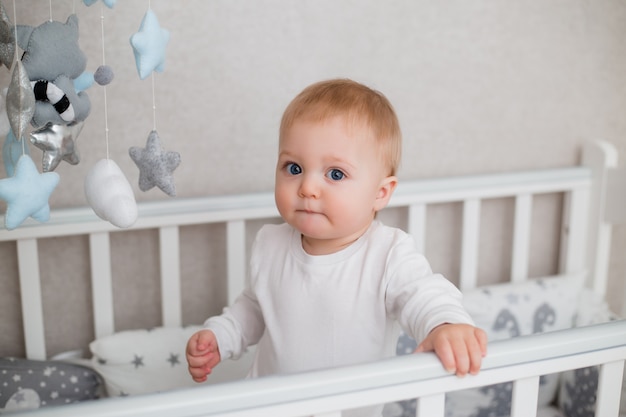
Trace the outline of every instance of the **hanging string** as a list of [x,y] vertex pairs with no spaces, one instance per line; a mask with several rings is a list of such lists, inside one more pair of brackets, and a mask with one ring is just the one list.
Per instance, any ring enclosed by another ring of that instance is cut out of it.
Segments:
[[152,90],[152,100],[153,120],[153,130],[155,131],[157,130],[156,121],[156,108],[155,87],[155,78],[154,71],[151,76]]
[[[155,77],[154,70],[151,75],[152,97],[153,122],[153,130],[157,132],[156,119],[156,108],[155,87]],[[151,10],[151,0],[148,0],[148,10]]]
[[[106,159],[109,159],[109,137],[108,114],[107,89],[106,85],[103,85],[104,110],[105,130]],[[104,7],[101,2],[100,6],[101,16],[101,33],[102,55],[102,66],[106,65],[105,48],[105,40],[104,17]]]
[[49,20],[51,23],[53,19],[52,16],[52,0],[49,0]]

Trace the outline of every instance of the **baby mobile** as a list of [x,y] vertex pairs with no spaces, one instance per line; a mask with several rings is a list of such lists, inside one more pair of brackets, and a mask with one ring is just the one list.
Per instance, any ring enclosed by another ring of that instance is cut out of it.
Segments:
[[[128,181],[119,167],[109,156],[109,142],[108,107],[106,85],[103,89],[104,99],[104,109],[105,137],[107,153],[106,158],[101,159],[89,170],[85,179],[84,188],[86,198],[88,203],[99,217],[118,227],[124,228],[133,225],[138,215],[137,207],[132,189]],[[105,39],[104,10],[101,5],[101,32],[102,54],[102,66],[106,68],[105,47],[104,37]],[[115,0],[109,0],[104,2],[111,10],[115,4]],[[97,0],[83,0],[88,7],[94,4]]]
[[[161,141],[156,128],[155,81],[152,75],[152,94],[154,126],[148,137],[145,148],[133,147],[129,148],[129,154],[140,170],[139,187],[142,191],[146,191],[156,186],[171,197],[176,194],[172,173],[180,163],[180,155],[175,152],[163,152]],[[141,79],[145,79],[155,71],[162,72],[164,68],[165,54],[165,49],[170,36],[168,31],[160,27],[157,17],[151,9],[149,1],[148,9],[140,26],[140,30],[131,37],[130,41],[133,48],[138,72]]]
[[[41,222],[47,221],[50,215],[49,198],[59,182],[60,176],[53,171],[63,161],[76,166],[80,161],[76,141],[90,112],[90,102],[86,90],[95,82],[103,87],[107,156],[92,167],[85,178],[85,194],[89,204],[98,216],[118,227],[130,227],[137,219],[137,207],[131,187],[121,170],[109,157],[106,85],[113,80],[113,71],[105,64],[104,43],[104,12],[101,13],[102,47],[102,65],[93,73],[86,71],[87,59],[78,46],[78,19],[74,12],[65,23],[52,21],[52,0],[50,0],[50,20],[36,27],[13,24],[7,14],[4,5],[0,1],[0,64],[12,71],[10,83],[0,102],[0,135],[7,136],[2,151],[7,178],[0,179],[0,199],[6,202],[5,227],[9,230],[16,228],[29,217]],[[139,169],[139,189],[146,191],[156,186],[170,196],[176,196],[172,173],[180,163],[180,154],[163,151],[156,127],[155,87],[153,75],[152,80],[152,92],[154,127],[149,135],[145,148],[131,147],[128,153]],[[169,40],[169,32],[161,28],[149,4],[139,30],[130,38],[140,79],[145,79],[155,71],[163,72],[166,46]],[[23,138],[29,123],[35,128],[30,134],[30,142],[42,151],[42,173],[38,172]],[[117,0],[102,0],[103,4],[112,10]],[[87,7],[95,4],[99,0],[82,0]],[[17,21],[13,0],[13,22]]]

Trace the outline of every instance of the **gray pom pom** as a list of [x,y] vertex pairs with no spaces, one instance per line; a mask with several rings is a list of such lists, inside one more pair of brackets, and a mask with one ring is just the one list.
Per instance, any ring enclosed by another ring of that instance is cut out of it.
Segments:
[[108,85],[114,79],[114,74],[112,68],[107,65],[102,65],[95,71],[94,78],[95,82],[102,86]]

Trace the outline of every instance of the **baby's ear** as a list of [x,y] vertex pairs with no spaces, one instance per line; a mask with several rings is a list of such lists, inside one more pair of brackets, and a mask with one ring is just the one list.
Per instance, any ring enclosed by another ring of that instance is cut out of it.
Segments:
[[398,181],[396,176],[389,176],[384,178],[381,182],[379,186],[378,192],[375,203],[375,211],[379,211],[387,206],[392,195],[397,185]]

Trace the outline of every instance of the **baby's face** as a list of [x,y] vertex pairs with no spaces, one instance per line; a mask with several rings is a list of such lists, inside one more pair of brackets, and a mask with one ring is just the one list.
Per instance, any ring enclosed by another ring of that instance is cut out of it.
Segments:
[[374,139],[369,130],[356,125],[348,125],[342,117],[336,117],[322,122],[298,121],[284,134],[280,142],[275,185],[275,197],[278,210],[285,221],[302,233],[304,250],[312,254],[325,254],[335,252],[345,247],[362,235],[369,226],[380,204],[381,186],[387,176]]

